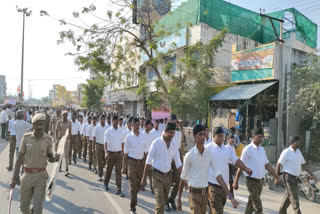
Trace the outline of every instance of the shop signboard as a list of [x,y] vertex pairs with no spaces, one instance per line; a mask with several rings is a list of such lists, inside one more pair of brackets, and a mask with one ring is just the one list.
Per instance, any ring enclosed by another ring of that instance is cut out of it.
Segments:
[[265,80],[274,79],[274,62],[275,42],[270,44],[263,45],[254,48],[241,51],[234,52],[232,53],[231,66],[232,73],[231,74],[231,82],[241,82],[248,81]]

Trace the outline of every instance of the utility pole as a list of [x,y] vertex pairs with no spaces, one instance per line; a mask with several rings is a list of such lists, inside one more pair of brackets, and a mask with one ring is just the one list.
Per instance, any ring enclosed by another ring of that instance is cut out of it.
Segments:
[[[284,21],[281,19],[276,18],[266,15],[262,13],[260,8],[260,16],[263,17],[268,18],[270,21],[275,34],[278,42],[279,42],[279,67],[278,65],[279,73],[279,80],[278,101],[278,122],[277,135],[276,158],[278,158],[282,149],[283,149],[284,140],[283,123],[283,112],[285,93],[287,93],[285,90],[285,77],[286,79],[285,70],[283,64],[283,43],[285,42],[283,39],[282,25]],[[274,25],[273,21],[277,21],[280,23],[279,36]],[[287,126],[286,129],[288,128]]]
[[23,14],[23,23],[22,40],[22,48],[21,65],[21,75],[20,92],[19,97],[21,103],[23,100],[23,78],[24,62],[24,40],[25,24],[25,19],[26,15],[27,17],[31,15],[32,11],[28,11],[28,8],[18,8],[18,6],[16,6],[18,12],[24,13]]

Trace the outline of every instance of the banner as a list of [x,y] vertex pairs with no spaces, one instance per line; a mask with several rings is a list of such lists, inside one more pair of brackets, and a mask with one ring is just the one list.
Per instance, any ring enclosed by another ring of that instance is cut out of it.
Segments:
[[270,45],[258,47],[251,49],[232,53],[231,68],[233,71],[238,70],[251,70],[258,69],[273,68],[273,64],[274,50],[275,45],[274,44],[270,44]]

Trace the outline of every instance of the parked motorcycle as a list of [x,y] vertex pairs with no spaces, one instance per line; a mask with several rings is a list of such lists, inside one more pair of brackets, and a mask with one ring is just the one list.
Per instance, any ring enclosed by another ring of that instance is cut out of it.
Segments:
[[315,184],[315,179],[314,181],[313,177],[308,174],[303,174],[298,177],[300,181],[300,182],[298,185],[299,190],[303,192],[305,196],[308,200],[313,201],[315,200],[315,197],[316,193],[319,193],[319,189],[317,188]]

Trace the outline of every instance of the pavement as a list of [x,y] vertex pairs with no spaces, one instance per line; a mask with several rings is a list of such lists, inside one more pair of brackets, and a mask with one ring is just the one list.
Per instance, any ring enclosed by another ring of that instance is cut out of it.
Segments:
[[[113,173],[109,186],[109,192],[104,191],[103,183],[98,181],[97,175],[88,170],[87,164],[79,160],[77,163],[70,166],[70,177],[65,177],[63,173],[59,173],[52,201],[48,202],[45,200],[43,214],[99,214],[130,213],[129,185],[129,181],[123,177],[122,182],[122,188],[126,198],[122,198],[115,194],[116,191],[115,178]],[[8,202],[9,192],[8,183],[13,173],[6,170],[8,162],[8,155],[9,149],[8,142],[1,140],[0,145],[0,214],[8,213]],[[262,200],[264,209],[264,213],[271,214],[276,214],[281,202],[284,193],[284,189],[278,189],[272,192],[265,187],[262,193]],[[154,197],[151,192],[148,183],[145,192],[140,191],[138,197],[138,202],[137,213],[140,214],[154,213],[155,201]],[[240,205],[237,209],[233,209],[229,201],[226,204],[224,213],[229,214],[239,214],[244,212],[247,201],[248,193],[243,179],[241,180],[239,190],[235,192],[235,196]],[[320,213],[320,204],[308,201],[301,195],[300,200],[301,208],[303,213],[314,214]],[[12,214],[19,214],[19,187],[14,188],[12,207]],[[171,214],[184,213],[190,213],[188,202],[188,193],[184,192],[182,200],[183,206],[183,211],[172,211]],[[52,164],[48,163],[48,173],[51,173]],[[287,213],[294,214],[293,210],[290,206]]]

